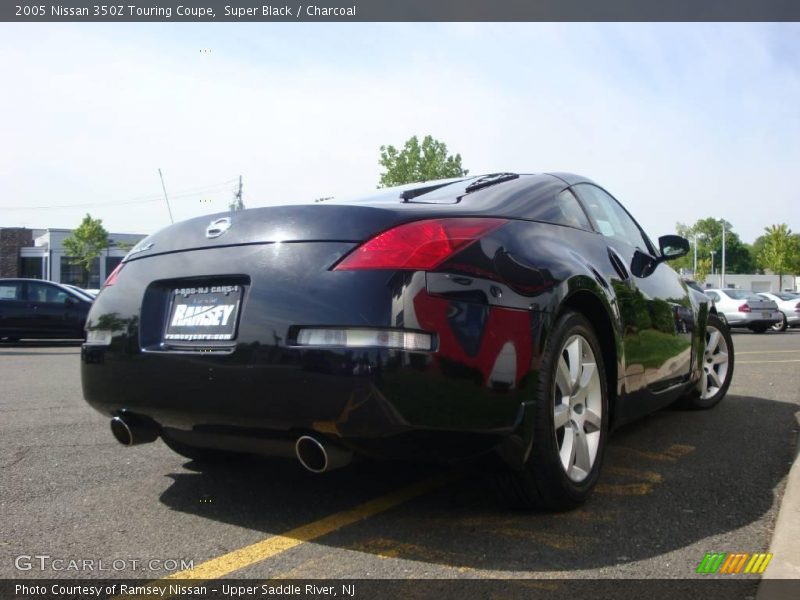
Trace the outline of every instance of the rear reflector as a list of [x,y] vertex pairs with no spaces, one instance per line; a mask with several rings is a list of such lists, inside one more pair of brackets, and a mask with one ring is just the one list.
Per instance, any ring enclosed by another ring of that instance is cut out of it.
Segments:
[[119,273],[123,267],[125,263],[121,263],[116,266],[108,277],[103,286],[103,287],[107,287],[115,284]]
[[506,223],[506,219],[486,218],[445,218],[418,221],[397,226],[380,234],[361,245],[338,264],[333,270],[394,269],[428,270],[436,267],[448,258]]
[[432,335],[425,333],[391,329],[329,328],[303,328],[298,331],[296,342],[298,346],[353,347],[376,347],[416,351],[429,351],[433,349],[433,340]]

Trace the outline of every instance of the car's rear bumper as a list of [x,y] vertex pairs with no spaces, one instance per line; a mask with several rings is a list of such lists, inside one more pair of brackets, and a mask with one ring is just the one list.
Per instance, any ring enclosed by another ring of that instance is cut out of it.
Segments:
[[724,313],[729,326],[734,327],[747,327],[770,326],[781,321],[781,313],[778,311],[754,311],[749,313],[737,312],[728,312]]
[[[536,345],[543,322],[541,313],[488,303],[465,302],[447,297],[445,282],[429,283],[425,273],[331,273],[318,265],[328,265],[352,246],[341,243],[301,244],[280,250],[281,269],[271,268],[276,248],[232,248],[174,254],[127,263],[116,284],[100,293],[90,313],[88,328],[111,331],[109,346],[85,344],[82,349],[83,394],[90,405],[108,417],[124,413],[142,416],[187,442],[187,436],[199,445],[280,454],[286,442],[312,432],[367,454],[382,456],[457,459],[490,450],[520,429],[525,403],[532,398]],[[248,275],[236,341],[223,348],[198,345],[179,351],[159,351],[158,337],[165,321],[155,287],[183,281],[187,273],[213,280],[215,276],[195,275],[199,263],[205,273],[231,273],[231,266]],[[419,352],[373,348],[309,348],[292,345],[290,329],[300,325],[405,328],[433,332],[436,342],[435,351]],[[508,289],[503,300],[515,297]]]

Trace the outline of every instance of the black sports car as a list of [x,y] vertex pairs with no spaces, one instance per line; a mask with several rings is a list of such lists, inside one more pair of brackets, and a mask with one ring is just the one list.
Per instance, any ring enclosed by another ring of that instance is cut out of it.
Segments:
[[514,505],[568,508],[584,501],[597,481],[609,429],[677,401],[693,408],[710,408],[724,397],[733,373],[733,341],[704,295],[688,288],[665,262],[689,251],[686,239],[664,235],[656,248],[631,216],[611,195],[585,178],[569,174],[498,174],[380,189],[365,199],[261,208],[182,221],[140,242],[110,277],[90,311],[82,354],[83,390],[88,403],[111,418],[112,434],[126,446],[161,438],[178,453],[197,460],[228,451],[296,457],[309,471],[320,472],[346,465],[353,456],[453,460],[493,453],[503,465],[497,474]]

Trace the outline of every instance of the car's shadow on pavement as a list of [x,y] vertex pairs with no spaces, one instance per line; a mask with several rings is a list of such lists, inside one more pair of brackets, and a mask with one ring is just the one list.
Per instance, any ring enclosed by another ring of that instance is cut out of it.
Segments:
[[195,472],[171,474],[174,482],[160,498],[170,508],[270,534],[283,534],[295,527],[351,507],[426,477],[455,474],[456,478],[434,492],[314,541],[320,544],[450,566],[508,571],[541,571],[608,567],[655,557],[758,521],[773,505],[776,487],[788,472],[793,456],[792,444],[796,405],[752,397],[730,396],[717,409],[691,412],[664,410],[613,433],[596,493],[584,507],[568,513],[519,512],[506,509],[496,497],[488,477],[467,465],[454,469],[415,464],[362,462],[318,477],[305,472],[293,461],[248,459],[214,466],[186,465]]
[[[79,353],[83,341],[76,339],[74,340],[22,340],[13,342],[5,341],[0,341],[0,356],[48,355],[58,355]],[[39,350],[43,348],[46,349],[67,349],[75,351],[57,351],[51,352]]]

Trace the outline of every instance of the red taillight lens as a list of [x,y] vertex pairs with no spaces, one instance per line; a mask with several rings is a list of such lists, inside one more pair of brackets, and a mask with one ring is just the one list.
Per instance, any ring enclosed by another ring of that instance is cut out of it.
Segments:
[[402,269],[425,270],[434,268],[452,255],[478,240],[483,236],[507,223],[506,219],[486,218],[446,218],[413,222],[395,227],[380,234],[360,246],[337,265],[333,270],[390,269]]
[[800,310],[800,303],[799,303],[795,305],[795,309],[796,311]]
[[108,277],[104,283],[103,287],[107,287],[115,284],[119,273],[122,269],[125,263],[119,263],[114,269]]
[[740,306],[739,305],[738,311],[747,313],[752,312],[750,306],[746,303]]

